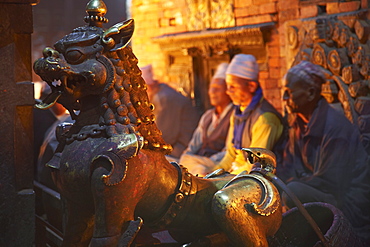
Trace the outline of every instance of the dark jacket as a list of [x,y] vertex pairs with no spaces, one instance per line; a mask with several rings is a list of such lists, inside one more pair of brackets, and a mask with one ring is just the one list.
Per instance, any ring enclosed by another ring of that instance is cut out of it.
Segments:
[[370,225],[370,183],[369,158],[360,140],[360,135],[357,127],[351,124],[347,118],[343,114],[329,106],[325,99],[321,99],[306,127],[298,116],[290,130],[288,144],[285,155],[284,166],[286,170],[294,181],[303,183],[323,192],[333,195],[337,202],[337,207],[342,210],[360,235],[369,235]]

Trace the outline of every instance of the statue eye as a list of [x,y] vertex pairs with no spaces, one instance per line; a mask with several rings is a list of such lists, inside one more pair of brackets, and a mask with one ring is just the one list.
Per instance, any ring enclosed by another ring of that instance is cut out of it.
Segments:
[[67,62],[74,64],[81,62],[80,60],[84,57],[84,54],[78,50],[71,50],[67,52],[65,57],[66,57]]

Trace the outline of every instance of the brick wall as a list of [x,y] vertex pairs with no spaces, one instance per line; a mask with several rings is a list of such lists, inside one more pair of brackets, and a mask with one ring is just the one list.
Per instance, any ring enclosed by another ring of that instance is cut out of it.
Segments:
[[156,0],[140,0],[132,2],[132,16],[135,21],[135,30],[132,41],[133,49],[135,54],[139,60],[139,66],[144,66],[148,64],[152,64],[154,68],[156,78],[165,82],[169,82],[169,78],[166,72],[167,70],[166,66],[168,58],[167,54],[163,53],[160,48],[159,45],[152,41],[152,38],[165,34],[181,32],[187,32],[183,18],[185,9],[185,1],[183,0],[170,1]]
[[[280,110],[282,109],[281,95],[282,79],[291,64],[297,50],[292,50],[287,48],[287,23],[291,23],[297,20],[314,17],[321,15],[337,14],[347,12],[368,8],[369,4],[369,0],[339,2],[327,1],[281,0],[234,0],[233,4],[234,8],[235,26],[241,26],[272,22],[276,23],[275,28],[266,38],[266,64],[260,72],[260,81],[266,97],[274,106]],[[139,59],[139,65],[153,64],[157,78],[168,83],[170,79],[167,74],[168,55],[160,49],[159,45],[154,43],[151,38],[165,34],[187,32],[186,23],[187,0],[166,1],[162,0],[133,0],[132,7],[132,16],[136,22],[136,30],[133,39],[133,48],[136,55]]]

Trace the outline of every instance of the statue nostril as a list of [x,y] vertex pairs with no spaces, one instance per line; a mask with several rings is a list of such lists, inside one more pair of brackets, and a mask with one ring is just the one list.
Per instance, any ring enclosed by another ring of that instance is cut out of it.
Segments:
[[57,57],[59,57],[59,53],[55,50],[49,47],[47,47],[43,50],[43,54],[44,58],[51,57],[59,58]]

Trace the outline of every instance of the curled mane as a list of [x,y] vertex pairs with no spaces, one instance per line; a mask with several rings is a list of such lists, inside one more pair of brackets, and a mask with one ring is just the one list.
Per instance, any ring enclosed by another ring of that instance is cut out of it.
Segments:
[[105,54],[113,65],[115,72],[108,72],[107,84],[101,99],[101,108],[102,112],[99,123],[102,126],[106,126],[106,133],[109,137],[126,131],[139,133],[144,139],[144,148],[154,150],[160,150],[167,154],[172,150],[171,146],[165,143],[161,135],[161,131],[157,127],[155,123],[155,116],[153,115],[154,105],[150,103],[146,91],[147,87],[145,81],[141,76],[142,72],[137,65],[138,60],[133,53],[131,47],[126,47],[122,49],[114,52],[109,52]]

